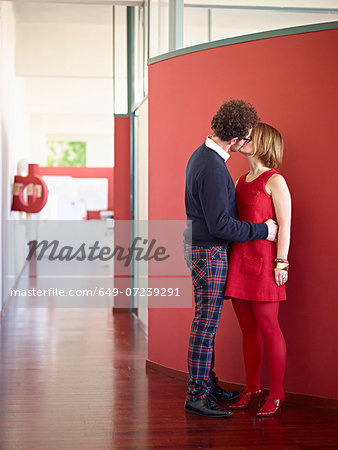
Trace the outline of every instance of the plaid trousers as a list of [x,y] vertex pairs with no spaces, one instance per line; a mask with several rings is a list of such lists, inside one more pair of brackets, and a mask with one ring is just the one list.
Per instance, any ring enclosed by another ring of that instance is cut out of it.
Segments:
[[184,254],[185,260],[191,272],[193,285],[195,304],[195,316],[192,323],[188,354],[188,364],[189,376],[187,399],[194,401],[205,397],[212,391],[218,380],[213,370],[214,366],[214,338],[218,327],[223,305],[228,267],[228,263],[227,248],[218,246],[216,247],[201,247],[184,244]]

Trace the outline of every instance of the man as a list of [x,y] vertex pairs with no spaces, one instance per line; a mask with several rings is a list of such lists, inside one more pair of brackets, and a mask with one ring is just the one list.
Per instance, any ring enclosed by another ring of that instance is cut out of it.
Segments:
[[232,241],[244,242],[259,239],[276,240],[277,225],[272,219],[260,224],[236,220],[237,214],[234,184],[225,163],[230,156],[229,152],[236,152],[247,142],[251,141],[250,135],[253,127],[257,124],[259,119],[253,106],[241,100],[231,100],[222,105],[212,120],[211,127],[214,134],[207,137],[206,141],[191,155],[187,166],[186,177],[185,201],[187,220],[187,228],[184,233],[184,252],[186,261],[192,273],[195,303],[195,316],[193,320],[189,344],[188,361],[189,375],[188,390],[185,405],[186,412],[212,417],[228,417],[233,413],[219,406],[216,401],[233,401],[239,396],[239,392],[226,392],[217,385],[218,380],[213,370],[214,364],[214,338],[219,322],[222,309],[226,282],[228,263],[227,251]]

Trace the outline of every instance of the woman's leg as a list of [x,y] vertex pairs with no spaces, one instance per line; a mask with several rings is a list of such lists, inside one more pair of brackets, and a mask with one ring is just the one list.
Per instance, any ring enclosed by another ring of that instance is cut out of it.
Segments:
[[273,398],[284,398],[284,393],[283,383],[286,363],[286,346],[283,334],[280,328],[278,320],[279,302],[251,302],[258,326],[263,336],[266,347],[270,374],[270,392],[269,396]]
[[243,350],[246,374],[246,391],[251,392],[258,391],[261,387],[261,383],[260,379],[263,354],[263,346],[262,339],[256,320],[252,305],[253,302],[244,300],[233,299],[232,303],[243,334]]

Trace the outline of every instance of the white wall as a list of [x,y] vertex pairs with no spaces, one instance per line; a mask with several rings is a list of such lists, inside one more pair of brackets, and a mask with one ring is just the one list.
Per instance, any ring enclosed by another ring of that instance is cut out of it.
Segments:
[[[137,152],[137,186],[136,184],[137,205],[136,218],[144,223],[148,220],[148,98],[141,105],[138,111],[139,114],[138,119]],[[146,299],[143,297],[141,306],[138,310],[138,316],[146,328],[148,327],[148,309]],[[140,271],[143,278],[142,283],[140,283],[140,287],[147,287],[148,264],[144,261]]]
[[114,156],[112,124],[112,115],[68,114],[31,114],[31,129],[30,152],[30,159],[41,166],[45,166],[47,157],[46,143],[48,139],[71,141],[85,141],[87,144],[87,167],[114,167]]
[[[27,118],[24,109],[23,84],[23,80],[15,76],[15,20],[12,3],[8,2],[0,2],[0,64],[1,68],[0,75],[0,91],[1,105],[0,109],[1,121],[0,131],[1,139],[0,145],[1,149],[1,209],[0,213],[1,217],[1,238],[0,242],[1,260],[1,300],[0,309],[4,304],[8,290],[8,286],[5,277],[5,271],[8,272],[9,268],[9,253],[8,249],[12,243],[8,241],[9,237],[7,219],[16,217],[16,213],[10,211],[11,206],[12,184],[15,173],[18,160],[27,156],[29,139],[28,132]],[[9,269],[16,270],[20,264],[16,264],[16,258],[13,258],[15,265]]]
[[138,207],[137,215],[139,220],[148,220],[148,98],[141,105],[139,109],[138,128],[138,134],[137,138],[138,142],[138,151],[137,158],[138,174],[137,193],[138,199],[137,203]]
[[26,76],[79,77],[101,77],[112,78],[113,74],[112,67],[112,33],[111,26],[88,24],[44,24],[18,23],[16,49],[17,53],[16,62],[16,71],[18,75]]
[[[11,234],[5,219],[18,217],[18,213],[11,213],[11,188],[18,161],[22,158],[30,159],[32,163],[43,161],[45,154],[35,145],[36,125],[37,121],[44,124],[38,135],[45,146],[45,136],[87,137],[89,150],[88,158],[91,165],[100,166],[113,166],[113,160],[112,18],[110,6],[98,8],[91,14],[81,5],[76,6],[52,5],[52,10],[47,11],[46,5],[26,2],[11,2],[0,1],[0,93],[1,105],[0,112],[1,122],[0,126],[1,178],[0,194],[1,198],[0,245],[1,294],[0,309],[3,305],[8,287],[4,282],[4,273],[12,262],[11,272],[18,273],[22,266],[23,247],[18,240],[21,233],[15,235],[15,242],[9,242]],[[9,262],[10,248],[15,255]],[[36,24],[37,19],[46,22]],[[51,19],[56,21],[50,24]]]
[[25,77],[26,93],[26,107],[33,113],[40,113],[44,114],[49,113],[69,114],[82,112],[80,114],[108,114],[112,115],[113,99],[113,79],[78,77],[41,77],[37,75],[33,77]]
[[[25,5],[16,4],[15,9],[17,18],[16,43],[16,72],[24,76],[25,84],[25,108],[30,120],[31,129],[29,158],[31,162],[46,165],[48,139],[87,141],[87,165],[91,167],[112,167],[114,163],[113,140],[113,89],[112,14],[112,8],[108,6],[97,7],[80,5],[40,5],[29,3]],[[41,20],[42,24],[34,22]]]

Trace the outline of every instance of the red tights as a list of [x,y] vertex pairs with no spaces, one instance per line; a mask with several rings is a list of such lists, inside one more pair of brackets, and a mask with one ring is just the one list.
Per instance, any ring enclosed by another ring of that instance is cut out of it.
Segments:
[[232,302],[236,314],[243,334],[243,349],[246,373],[247,386],[246,390],[251,392],[261,389],[261,384],[260,379],[263,356],[263,347],[262,336],[263,336],[267,352],[268,361],[270,376],[270,391],[269,395],[274,398],[282,398],[284,395],[283,382],[286,363],[286,347],[284,337],[279,326],[278,318],[279,302],[264,302],[240,300],[234,299]]

